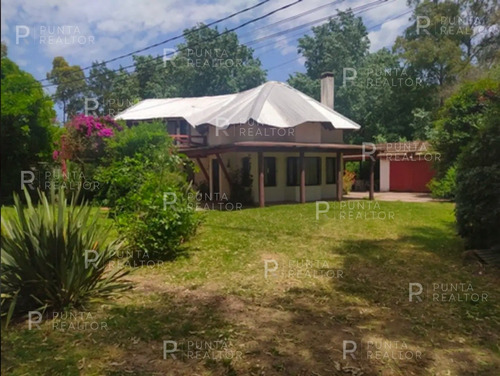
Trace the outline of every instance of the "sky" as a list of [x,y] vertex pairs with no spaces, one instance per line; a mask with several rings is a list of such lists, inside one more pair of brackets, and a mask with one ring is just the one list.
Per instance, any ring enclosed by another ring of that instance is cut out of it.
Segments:
[[[89,66],[94,61],[108,60],[181,34],[184,29],[192,27],[201,22],[208,23],[258,3],[262,0],[89,0],[83,2],[72,0],[2,0],[1,5],[1,39],[8,45],[8,56],[22,68],[30,73],[37,79],[44,79],[49,71],[54,57],[63,56],[70,65]],[[406,0],[303,0],[293,6],[237,30],[240,42],[252,42],[248,45],[254,49],[254,56],[260,58],[263,68],[268,70],[268,80],[285,81],[295,72],[305,72],[304,61],[297,52],[297,39],[306,34],[311,34],[311,27],[326,22],[317,20],[335,15],[337,11],[372,4],[373,8],[359,14],[368,29],[372,52],[384,47],[391,47],[394,41],[410,23],[410,15]],[[218,29],[233,28],[297,0],[271,0],[261,6],[218,24]],[[181,39],[154,48],[139,54],[163,55],[165,48],[172,52]],[[113,69],[131,64],[133,58],[127,57],[107,65]],[[277,36],[272,35],[292,28],[296,29]],[[54,88],[47,88],[49,94]],[[310,23],[305,27],[297,27]]]

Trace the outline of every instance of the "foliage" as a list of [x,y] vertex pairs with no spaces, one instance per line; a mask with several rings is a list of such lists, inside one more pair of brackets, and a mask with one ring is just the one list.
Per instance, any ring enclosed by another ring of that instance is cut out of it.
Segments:
[[344,194],[348,194],[352,189],[353,184],[354,186],[356,175],[356,173],[348,170],[344,170],[343,181],[343,192]]
[[361,131],[347,134],[347,141],[357,143],[382,139],[392,142],[404,137],[413,140],[416,130],[408,125],[415,119],[412,111],[416,106],[425,109],[432,108],[432,98],[429,94],[429,89],[416,80],[413,72],[401,67],[398,57],[385,48],[373,53],[369,53],[369,43],[367,30],[360,17],[355,17],[351,11],[340,12],[340,17],[331,20],[326,24],[313,28],[313,36],[300,37],[298,50],[306,59],[307,74],[297,73],[289,78],[288,83],[299,90],[318,100],[320,99],[320,79],[321,73],[329,71],[335,75],[335,110],[362,125]]
[[174,58],[167,62],[166,67],[174,86],[177,90],[176,96],[187,97],[225,94],[238,92],[253,88],[263,83],[266,77],[266,73],[261,67],[261,61],[253,56],[253,50],[249,47],[240,43],[237,34],[226,30],[222,33],[216,28],[209,28],[200,23],[197,27],[184,30],[185,43],[177,45],[178,52]]
[[458,159],[457,171],[456,204],[456,216],[459,234],[466,239],[468,246],[481,248],[496,247],[500,244],[500,124],[500,101],[498,96],[494,103],[488,107],[479,123],[479,130],[473,137]]
[[3,202],[12,200],[12,192],[20,190],[20,175],[22,170],[28,170],[40,161],[49,161],[52,150],[52,141],[58,128],[52,124],[55,117],[52,101],[44,92],[40,84],[29,74],[23,71],[6,56],[2,55],[1,64],[1,119],[0,123],[1,129],[1,163],[2,167],[1,176],[1,198]]
[[445,103],[438,115],[435,125],[434,136],[432,142],[436,151],[440,153],[441,157],[436,162],[437,177],[441,178],[451,166],[455,164],[458,157],[474,136],[478,131],[480,123],[484,113],[493,103],[498,101],[500,97],[500,84],[496,81],[490,78],[486,78],[475,82],[463,84],[457,93],[450,97]]
[[111,207],[121,232],[125,235],[129,246],[136,258],[168,259],[175,257],[182,242],[195,232],[198,222],[198,217],[195,212],[194,193],[187,181],[186,171],[191,162],[179,154],[165,130],[164,124],[159,123],[143,123],[120,132],[115,137],[108,140],[105,162],[96,175],[101,187],[99,198],[102,203]]
[[242,205],[253,204],[252,191],[252,183],[253,179],[251,175],[245,172],[242,168],[231,171],[230,176],[230,193],[231,191],[230,201],[234,203],[241,203]]
[[102,161],[102,165],[98,168],[94,177],[99,183],[100,188],[96,197],[102,205],[108,206],[118,211],[128,202],[127,195],[131,192],[138,190],[144,179],[145,169],[150,168],[151,161],[148,155],[153,155],[155,150],[168,150],[172,148],[171,140],[165,130],[165,126],[160,122],[154,123],[143,123],[129,128],[125,128],[123,132],[116,133],[114,137],[106,139],[106,154]]
[[322,73],[327,72],[332,72],[335,78],[340,81],[341,76],[345,67],[358,67],[366,55],[370,44],[367,31],[361,17],[356,17],[350,10],[345,12],[339,12],[338,17],[332,18],[325,24],[312,28],[314,36],[310,36],[306,35],[298,40],[298,52],[302,54],[306,59],[305,65],[307,70],[307,75],[313,79],[319,79]]
[[[109,230],[98,223],[99,212],[92,213],[92,208],[85,203],[76,205],[76,194],[68,202],[62,189],[57,195],[53,192],[49,199],[44,193],[40,193],[40,205],[34,206],[29,196],[25,191],[26,207],[15,194],[15,217],[11,219],[2,218],[1,236],[2,240],[1,251],[2,311],[9,314],[26,312],[32,310],[49,308],[56,310],[72,306],[78,307],[91,299],[108,297],[128,287],[121,279],[127,273],[119,268],[110,271],[106,269],[122,247],[122,243],[118,241],[109,242]],[[87,261],[91,259],[96,260],[91,264]],[[89,250],[96,251],[88,254]]]
[[59,56],[54,58],[52,65],[53,65],[51,72],[47,73],[47,79],[53,84],[57,85],[55,96],[56,102],[61,103],[63,111],[63,123],[68,118],[75,115],[79,111],[84,110],[84,98],[87,91],[87,85],[85,79],[85,75],[81,68],[77,65],[71,66],[68,63],[63,57]]
[[430,189],[432,197],[437,198],[450,199],[454,199],[456,190],[456,167],[452,166],[447,170],[445,174],[441,179],[433,178],[428,184],[428,188]]
[[70,160],[77,161],[82,164],[86,161],[95,161],[104,155],[105,139],[113,137],[115,133],[123,130],[123,127],[118,124],[110,116],[96,117],[81,114],[73,117],[69,122],[65,124],[66,133],[61,136],[60,144],[61,150],[54,153],[54,159]]

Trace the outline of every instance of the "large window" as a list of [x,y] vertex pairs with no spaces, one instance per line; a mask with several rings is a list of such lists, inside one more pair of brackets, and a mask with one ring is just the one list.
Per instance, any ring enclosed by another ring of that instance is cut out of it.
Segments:
[[336,158],[331,157],[327,157],[326,160],[326,184],[336,184],[337,179],[336,164]]
[[[321,185],[321,157],[304,157],[305,169],[305,181],[306,185]],[[288,157],[287,160],[287,186],[298,186],[300,183],[300,174],[299,157]]]
[[276,158],[272,157],[265,157],[264,160],[264,186],[268,187],[271,186],[276,186]]
[[321,185],[321,157],[304,157],[305,163],[305,175],[306,185]]

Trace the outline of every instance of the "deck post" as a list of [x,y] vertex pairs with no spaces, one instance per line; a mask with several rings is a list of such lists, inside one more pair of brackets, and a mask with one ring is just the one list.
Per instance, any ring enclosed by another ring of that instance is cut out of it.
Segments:
[[198,157],[196,157],[197,162],[200,167],[201,170],[204,176],[207,181],[207,183],[210,183],[210,179],[209,175],[200,158]]
[[223,172],[225,177],[229,184],[231,184],[231,179],[229,174],[219,153],[216,153],[216,157],[221,168]]
[[305,179],[305,162],[304,153],[302,150],[299,154],[299,159],[300,179],[300,203],[304,203],[306,202]]
[[259,206],[264,208],[265,204],[265,193],[264,188],[265,190],[264,181],[264,161],[263,152],[259,150],[258,155],[258,165],[259,177],[258,181],[259,191]]
[[370,158],[370,179],[369,196],[369,200],[374,200],[374,176],[375,164],[375,160],[374,158]]
[[336,155],[336,169],[337,177],[336,182],[337,180],[336,189],[336,200],[338,201],[342,201],[343,191],[343,168],[342,170],[343,164],[343,155],[341,152],[337,152]]

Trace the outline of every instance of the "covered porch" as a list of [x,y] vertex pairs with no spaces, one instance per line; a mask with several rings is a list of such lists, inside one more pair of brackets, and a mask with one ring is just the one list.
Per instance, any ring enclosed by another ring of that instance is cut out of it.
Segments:
[[[360,154],[363,150],[362,145],[324,143],[272,142],[260,141],[243,141],[229,144],[182,149],[182,152],[192,159],[200,167],[200,175],[208,183],[211,193],[226,192],[230,191],[232,170],[240,165],[240,160],[247,159],[251,166],[253,181],[252,185],[254,201],[262,207],[271,202],[300,202],[334,199],[339,201],[343,200],[343,174],[344,156]],[[372,162],[370,173],[370,180],[369,199],[374,200],[374,162]],[[365,145],[364,152],[375,152]]]

